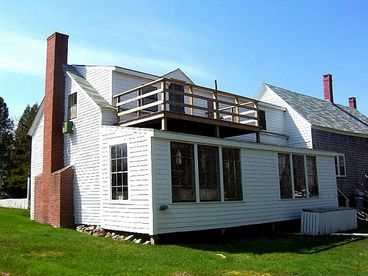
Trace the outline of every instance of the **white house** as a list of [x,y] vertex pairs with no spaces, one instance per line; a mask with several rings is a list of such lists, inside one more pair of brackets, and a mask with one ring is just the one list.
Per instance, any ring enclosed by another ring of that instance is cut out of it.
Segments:
[[[107,229],[146,234],[152,236],[167,233],[222,228],[290,220],[300,218],[302,209],[316,207],[334,208],[338,207],[334,158],[336,153],[306,148],[288,147],[291,137],[286,135],[284,130],[289,127],[287,120],[280,120],[285,114],[285,108],[224,92],[196,85],[179,69],[162,76],[158,76],[114,66],[67,65],[67,36],[55,32],[48,40],[46,83],[45,97],[38,114],[29,132],[32,137],[32,163],[31,170],[32,192],[31,219],[59,226],[70,226],[74,224],[98,225]],[[263,119],[259,109],[274,111],[274,115],[267,118],[267,131],[260,132]],[[253,136],[256,142],[247,141]]]

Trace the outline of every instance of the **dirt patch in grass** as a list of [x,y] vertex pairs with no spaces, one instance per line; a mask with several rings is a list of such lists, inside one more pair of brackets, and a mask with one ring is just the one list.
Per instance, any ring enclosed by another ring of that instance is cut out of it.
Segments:
[[42,250],[40,251],[32,251],[27,254],[28,256],[33,257],[48,257],[61,256],[62,254],[62,253],[57,251],[51,250]]

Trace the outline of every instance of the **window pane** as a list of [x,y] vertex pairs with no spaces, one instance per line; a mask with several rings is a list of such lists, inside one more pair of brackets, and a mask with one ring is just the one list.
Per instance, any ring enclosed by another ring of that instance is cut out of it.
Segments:
[[240,154],[240,150],[231,148],[222,148],[223,160],[223,171],[224,193],[224,198],[226,201],[239,200],[243,200],[242,187],[241,179]]
[[198,146],[198,162],[200,194],[200,201],[213,201],[220,200],[220,191],[219,168],[219,163],[218,148],[211,146]]
[[335,168],[336,176],[339,176],[338,165],[338,160],[336,155],[335,158]]
[[293,164],[294,182],[294,197],[296,198],[305,197],[307,196],[306,191],[305,175],[304,156],[302,155],[292,155]]
[[[128,199],[128,177],[127,166],[128,168],[127,161],[128,163],[127,156],[127,150],[126,152],[127,145],[125,144],[118,145],[112,146],[110,150],[111,152],[111,196],[113,200],[119,200]],[[122,171],[124,168],[124,174]],[[123,158],[123,153],[125,155]]]
[[196,201],[195,189],[194,170],[194,146],[191,144],[179,143],[173,142],[170,144],[171,148],[171,163],[172,185],[172,198],[173,202]]
[[112,146],[111,149],[111,158],[114,159],[116,158],[116,146]]
[[292,185],[291,176],[290,161],[289,154],[278,154],[279,170],[279,177],[280,191],[280,195],[281,199],[292,198]]
[[117,162],[116,169],[117,172],[121,172],[122,170],[122,159],[117,159],[116,162]]
[[341,176],[345,176],[346,172],[345,171],[345,159],[343,155],[339,155],[338,157],[340,174]]
[[314,156],[308,156],[306,157],[307,163],[307,171],[308,175],[307,180],[308,178],[308,183],[309,197],[317,196],[319,195],[318,186],[317,170],[316,161],[316,157]]
[[123,171],[127,171],[128,170],[127,167],[127,158],[123,158],[122,161],[122,169]]
[[116,172],[117,171],[116,166],[116,160],[111,160],[111,172]]

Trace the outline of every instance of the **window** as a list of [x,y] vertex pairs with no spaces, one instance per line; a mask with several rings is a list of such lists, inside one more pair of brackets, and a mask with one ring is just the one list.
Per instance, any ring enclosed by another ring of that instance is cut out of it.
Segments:
[[128,164],[127,143],[111,146],[111,195],[113,200],[128,200]]
[[292,155],[293,174],[294,180],[294,196],[295,198],[306,197],[306,182],[305,175],[304,156],[302,155]]
[[262,130],[266,130],[266,115],[264,110],[259,110],[259,121],[261,129]]
[[285,154],[279,153],[278,156],[279,171],[279,175],[280,193],[281,199],[292,198],[292,184],[291,175],[290,158],[289,154]]
[[218,148],[214,146],[210,146],[198,145],[198,163],[199,179],[200,197],[200,201],[217,201],[221,199],[220,192],[219,164],[219,157]]
[[278,153],[279,178],[280,190],[280,195],[281,199],[294,198],[314,197],[319,195],[317,169],[316,160],[316,156],[306,156],[297,154],[289,155],[291,154]]
[[342,154],[337,154],[339,155],[335,156],[335,166],[336,176],[341,177],[345,177],[346,175],[345,158],[346,157]]
[[317,196],[319,195],[318,186],[317,170],[316,161],[316,157],[314,156],[308,156],[306,157],[307,165],[307,172],[308,192],[308,196],[310,197]]
[[68,96],[68,120],[71,119],[76,118],[77,116],[77,93],[74,93]]
[[171,163],[172,185],[172,202],[191,202],[196,201],[195,181],[194,174],[195,174],[194,167],[194,146],[190,144],[171,142]]
[[222,148],[223,175],[224,191],[224,197],[225,201],[241,200],[243,199],[242,190],[241,174],[240,157],[240,150],[232,148]]

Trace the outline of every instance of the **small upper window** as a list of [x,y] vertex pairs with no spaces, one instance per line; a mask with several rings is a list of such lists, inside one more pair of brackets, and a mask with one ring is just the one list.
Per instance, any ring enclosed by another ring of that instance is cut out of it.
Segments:
[[76,118],[77,116],[77,93],[74,93],[68,96],[68,120],[71,119]]
[[266,115],[264,110],[259,110],[259,120],[260,126],[262,130],[266,130]]
[[335,168],[336,176],[341,177],[345,177],[346,175],[345,157],[343,154],[339,154],[335,156]]

